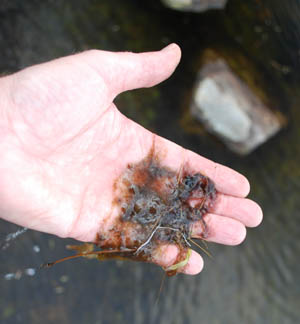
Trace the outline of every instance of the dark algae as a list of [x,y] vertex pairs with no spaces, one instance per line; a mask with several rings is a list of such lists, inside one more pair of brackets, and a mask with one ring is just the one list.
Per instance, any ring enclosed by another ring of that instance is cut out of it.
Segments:
[[[201,239],[207,238],[209,230],[205,222],[205,215],[213,205],[216,197],[216,190],[214,184],[207,176],[192,172],[187,164],[181,166],[178,172],[162,165],[153,147],[145,159],[135,164],[128,164],[122,175],[117,178],[114,184],[114,195],[113,208],[118,209],[118,215],[107,233],[98,235],[95,245],[87,244],[77,247],[69,247],[78,251],[80,256],[96,256],[101,260],[114,258],[129,259],[139,261],[153,262],[155,253],[161,245],[175,244],[178,248],[179,252],[173,264],[165,269],[168,275],[174,275],[187,264],[191,252],[190,245],[192,227],[195,222],[199,222],[202,226]],[[100,247],[101,251],[94,251],[95,246]]]

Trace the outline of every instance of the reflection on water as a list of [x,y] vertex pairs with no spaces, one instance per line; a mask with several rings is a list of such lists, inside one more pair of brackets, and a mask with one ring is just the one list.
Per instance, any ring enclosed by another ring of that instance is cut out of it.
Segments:
[[4,251],[5,250],[9,247],[12,242],[18,238],[18,236],[22,235],[23,234],[27,231],[27,228],[23,228],[19,229],[15,232],[7,234],[6,236],[2,241],[0,245],[0,250]]
[[[195,277],[180,276],[165,279],[159,302],[155,304],[163,275],[163,271],[152,265],[135,263],[109,262],[100,263],[93,260],[79,260],[38,271],[33,275],[23,275],[20,280],[5,280],[7,275],[34,269],[44,262],[53,260],[66,255],[65,247],[70,241],[31,231],[19,237],[16,242],[0,254],[1,274],[0,315],[1,323],[52,323],[223,323],[295,323],[299,318],[300,285],[297,277],[300,270],[298,259],[300,250],[299,229],[299,208],[300,147],[299,76],[299,3],[292,1],[229,1],[226,11],[211,12],[200,15],[176,12],[166,9],[157,1],[95,1],[27,1],[15,0],[3,2],[0,6],[0,72],[8,73],[32,64],[92,47],[113,50],[132,50],[137,51],[158,49],[172,41],[178,42],[183,50],[182,62],[172,78],[159,87],[126,93],[118,98],[117,104],[124,113],[147,127],[172,140],[212,159],[230,166],[247,175],[252,185],[251,197],[262,205],[265,215],[264,223],[257,229],[249,230],[246,242],[237,247],[209,245],[213,258],[204,257],[206,265],[202,273]],[[285,129],[249,156],[241,158],[228,151],[219,141],[206,133],[198,123],[185,117],[202,51],[211,47],[227,58],[233,68],[268,102],[273,109],[281,112],[288,121]],[[1,237],[18,230],[16,226],[1,221]],[[40,251],[36,254],[36,245]]]

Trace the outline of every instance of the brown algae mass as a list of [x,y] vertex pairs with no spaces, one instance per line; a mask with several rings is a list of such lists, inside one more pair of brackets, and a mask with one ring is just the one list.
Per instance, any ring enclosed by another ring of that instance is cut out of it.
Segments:
[[[175,244],[178,248],[179,252],[174,263],[165,269],[168,275],[174,275],[187,264],[191,253],[190,247],[192,226],[197,221],[202,225],[202,240],[207,237],[209,229],[205,222],[205,216],[214,203],[216,196],[216,191],[214,183],[204,175],[192,172],[187,164],[183,165],[180,170],[176,172],[167,167],[163,166],[152,148],[147,157],[138,163],[134,164],[129,164],[121,176],[117,178],[114,184],[114,199],[112,207],[117,209],[118,215],[109,231],[104,234],[98,235],[95,244],[86,243],[79,246],[68,246],[68,248],[77,251],[77,255],[64,258],[54,262],[42,265],[48,267],[60,262],[82,256],[90,258],[96,257],[100,260],[113,259],[128,259],[138,261],[155,262],[154,255],[162,245]],[[95,246],[102,249],[98,251],[94,250]]]
[[110,231],[104,236],[99,236],[95,244],[105,250],[120,251],[108,254],[98,254],[99,259],[118,257],[124,257],[128,259],[152,262],[155,251],[163,244],[175,244],[179,250],[178,256],[173,265],[165,269],[168,275],[173,275],[186,264],[190,255],[190,243],[192,224],[196,222],[202,222],[202,239],[207,236],[208,232],[204,217],[214,203],[216,196],[216,192],[214,184],[209,178],[199,173],[189,172],[187,165],[183,165],[178,173],[162,165],[152,149],[147,157],[139,163],[129,164],[124,172],[116,181],[114,185],[114,192],[115,198],[113,204],[119,211],[119,215]]

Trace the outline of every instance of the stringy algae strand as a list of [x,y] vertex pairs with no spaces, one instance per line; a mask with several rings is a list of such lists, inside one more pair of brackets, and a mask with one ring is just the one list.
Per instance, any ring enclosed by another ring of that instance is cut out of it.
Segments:
[[[42,265],[48,267],[60,262],[81,256],[103,260],[116,258],[121,259],[150,262],[155,262],[155,254],[162,245],[174,244],[179,248],[176,260],[170,265],[164,269],[169,276],[174,275],[187,265],[191,254],[191,231],[193,223],[198,222],[202,225],[201,239],[207,238],[209,230],[205,222],[205,216],[214,204],[217,194],[214,183],[206,176],[192,170],[187,163],[181,166],[179,171],[173,170],[163,164],[158,153],[154,153],[154,144],[149,153],[144,159],[137,163],[128,164],[125,170],[115,181],[113,187],[114,198],[111,209],[117,210],[118,214],[109,230],[104,233],[100,229],[95,242],[76,246],[68,246],[68,248],[77,251],[77,255],[64,258],[54,262]],[[101,248],[95,252],[95,247]]]
[[[187,163],[177,172],[163,165],[153,147],[148,155],[140,162],[133,164],[129,164],[123,173],[114,183],[114,196],[113,207],[117,208],[119,214],[109,232],[98,236],[95,244],[103,250],[117,250],[121,252],[114,254],[110,254],[109,258],[119,256],[134,260],[153,262],[155,250],[162,244],[175,244],[179,249],[179,253],[173,265],[165,269],[169,275],[175,274],[181,267],[175,265],[186,264],[189,257],[188,250],[190,246],[191,229],[194,222],[202,222],[202,238],[205,239],[209,230],[205,222],[205,215],[213,205],[216,197],[216,190],[213,182],[207,177],[190,169]],[[193,207],[189,204],[193,201]]]

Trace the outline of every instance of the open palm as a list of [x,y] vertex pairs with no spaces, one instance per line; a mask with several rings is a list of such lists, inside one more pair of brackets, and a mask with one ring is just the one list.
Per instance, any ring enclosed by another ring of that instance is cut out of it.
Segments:
[[[164,164],[175,170],[179,170],[183,162],[188,162],[194,170],[204,173],[215,182],[218,193],[217,201],[211,214],[206,215],[206,221],[210,229],[208,240],[229,245],[239,244],[246,236],[245,226],[257,226],[263,217],[259,206],[252,201],[244,198],[249,193],[249,183],[243,176],[232,170],[208,160],[152,133],[122,115],[113,103],[114,98],[121,92],[136,88],[153,86],[170,76],[180,60],[180,51],[177,45],[171,45],[162,51],[137,54],[129,53],[116,53],[92,50],[28,68],[10,76],[0,79],[0,93],[6,99],[0,110],[2,117],[0,123],[0,150],[4,153],[0,160],[0,215],[7,220],[30,228],[64,237],[68,237],[87,242],[94,241],[97,233],[105,233],[114,219],[114,215],[111,211],[114,181],[124,170],[128,164],[138,162],[146,156],[155,140],[155,149],[164,152]],[[194,251],[184,272],[192,274],[197,273],[202,269],[203,263],[202,258]],[[160,253],[157,257],[157,263],[166,266],[176,260],[177,247],[167,246],[163,258]],[[194,225],[192,234],[196,237],[201,235],[201,226]]]

